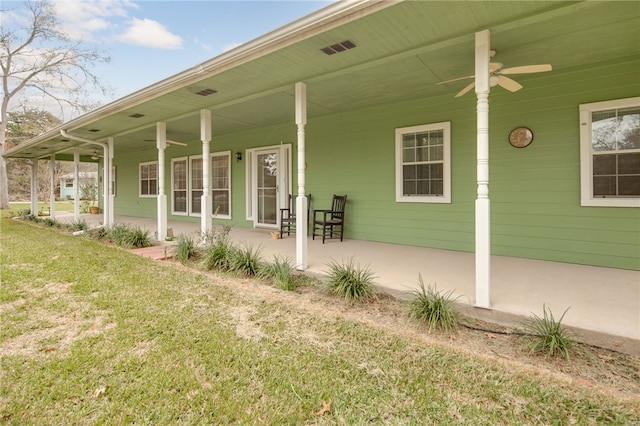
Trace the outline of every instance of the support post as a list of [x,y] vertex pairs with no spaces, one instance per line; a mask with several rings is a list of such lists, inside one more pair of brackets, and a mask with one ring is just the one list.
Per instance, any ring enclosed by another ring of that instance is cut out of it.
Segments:
[[80,158],[79,151],[76,147],[74,150],[74,170],[73,174],[75,194],[74,199],[74,218],[75,222],[80,222],[80,199],[79,176],[79,160]]
[[51,154],[50,163],[50,217],[55,220],[55,189],[56,185],[55,178],[55,154]]
[[296,199],[296,269],[303,271],[307,269],[308,265],[307,231],[308,223],[308,201],[305,193],[306,175],[305,140],[305,126],[307,121],[306,98],[306,84],[302,82],[298,82],[295,86],[295,102],[297,133],[297,169],[298,195]]
[[202,145],[203,189],[203,193],[201,197],[201,233],[203,238],[212,227],[212,206],[211,183],[210,146],[210,142],[212,138],[211,115],[211,110],[202,109],[200,112],[201,136]]
[[107,182],[108,194],[108,215],[106,216],[107,221],[104,223],[110,226],[115,223],[114,202],[115,197],[114,178],[113,172],[114,172],[113,164],[114,150],[114,140],[111,136],[107,141],[107,150],[108,154],[104,156],[108,159],[108,174],[109,178]]
[[158,161],[158,184],[157,207],[157,237],[158,241],[164,241],[167,235],[167,201],[165,191],[165,152],[167,143],[166,142],[166,123],[162,122],[156,123],[157,137]]
[[[103,223],[106,227],[110,225],[109,220],[109,211],[110,207],[109,203],[110,199],[109,194],[110,166],[109,149],[108,144],[103,147],[103,167],[102,178],[103,182],[102,187],[102,199],[103,219]],[[111,138],[107,139],[112,142],[114,140]]]
[[31,180],[31,214],[37,217],[38,211],[38,198],[39,194],[38,175],[38,158],[32,159]]
[[490,82],[490,35],[488,30],[476,32],[475,41],[475,89],[477,96],[477,197],[475,205],[475,242],[476,292],[475,307],[490,308],[490,210],[489,187],[489,104]]

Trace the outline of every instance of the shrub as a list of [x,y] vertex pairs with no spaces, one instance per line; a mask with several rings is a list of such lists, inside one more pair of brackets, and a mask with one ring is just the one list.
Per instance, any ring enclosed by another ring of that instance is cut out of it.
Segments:
[[445,330],[457,329],[457,314],[454,308],[454,304],[458,297],[453,297],[453,291],[444,292],[440,292],[434,287],[428,286],[426,289],[421,275],[419,275],[419,289],[411,292],[414,297],[408,303],[410,317],[420,320],[428,324],[429,332],[433,329],[438,328]]
[[260,248],[255,249],[252,247],[246,245],[241,248],[236,248],[230,252],[230,264],[229,270],[240,275],[250,276],[254,276],[257,274],[261,260],[260,255]]
[[132,227],[126,224],[115,224],[108,230],[108,236],[112,242],[118,246],[129,248],[137,248],[148,247],[151,245],[149,238],[150,230],[144,230],[138,226]]
[[89,228],[85,220],[80,220],[67,225],[67,229],[72,232],[79,231],[85,231]]
[[177,249],[176,256],[179,261],[184,264],[192,257],[196,254],[196,246],[194,237],[180,234],[177,240]]
[[230,269],[232,253],[235,249],[231,243],[229,237],[230,227],[226,227],[215,228],[209,233],[204,236],[204,243],[205,243],[202,256],[202,263],[204,267],[210,270],[213,269],[217,269],[221,271],[229,271]]
[[83,234],[85,237],[97,240],[103,240],[109,238],[110,238],[110,230],[104,227],[96,227],[98,228],[87,229]]
[[272,279],[275,287],[282,290],[291,291],[296,288],[296,283],[293,277],[293,272],[294,268],[289,258],[284,258],[276,255],[273,262],[262,265],[258,273],[258,277],[265,279]]
[[112,242],[118,246],[123,246],[124,241],[126,237],[126,235],[129,231],[128,225],[120,223],[113,224],[108,230],[108,237]]
[[532,313],[533,317],[524,322],[523,326],[528,333],[534,338],[529,344],[530,350],[544,352],[549,356],[562,355],[569,361],[570,351],[575,343],[572,333],[561,326],[562,321],[569,308],[566,309],[558,321],[555,321],[552,311],[543,304],[543,318]]
[[330,269],[328,278],[329,279],[326,285],[329,291],[342,297],[348,300],[363,301],[375,297],[375,293],[372,287],[374,276],[372,272],[367,268],[361,268],[360,265],[354,265],[352,258],[347,264],[340,264],[334,261],[328,265]]
[[124,236],[124,240],[122,242],[123,247],[130,248],[140,248],[147,247],[151,246],[151,241],[150,243],[149,238],[150,230],[144,230],[138,226],[135,227],[128,229]]
[[59,227],[59,225],[55,219],[47,217],[38,222],[43,224],[44,226],[49,227]]

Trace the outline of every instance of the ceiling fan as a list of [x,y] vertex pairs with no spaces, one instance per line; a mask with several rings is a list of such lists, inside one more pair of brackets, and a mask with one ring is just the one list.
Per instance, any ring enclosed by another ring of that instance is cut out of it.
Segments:
[[[186,143],[168,139],[166,139],[166,143],[169,145],[184,146],[188,146],[188,144]],[[154,139],[146,139],[145,142],[156,142],[156,140]]]
[[[503,68],[503,64],[498,62],[493,62],[489,64],[490,76],[490,86],[494,87],[497,85],[511,92],[515,92],[524,87],[514,80],[505,76],[507,75],[536,73],[543,72],[547,72],[552,70],[552,66],[549,64],[543,64],[519,66],[507,68]],[[472,82],[455,95],[456,98],[462,96],[474,88],[476,82]],[[457,78],[441,82],[436,84],[443,84],[466,79],[475,78],[475,75],[471,75]],[[496,51],[491,50],[491,58],[495,55]]]

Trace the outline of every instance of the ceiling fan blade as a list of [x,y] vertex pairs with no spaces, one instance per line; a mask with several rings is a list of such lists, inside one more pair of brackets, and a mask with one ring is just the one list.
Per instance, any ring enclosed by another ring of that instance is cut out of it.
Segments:
[[455,95],[455,97],[460,97],[467,93],[468,92],[475,86],[475,82],[472,82]]
[[540,64],[536,65],[530,65],[514,67],[507,68],[499,70],[497,73],[502,75],[519,74],[536,73],[543,72],[547,72],[552,70],[552,66],[549,64]]
[[466,76],[457,78],[444,81],[437,83],[437,85],[444,84],[457,81],[467,79],[476,77],[473,75],[469,76]]
[[507,77],[503,76],[499,76],[498,85],[511,92],[515,92],[521,89],[523,86],[521,85],[515,81]]
[[188,144],[186,143],[176,141],[167,139],[166,142],[169,144],[181,146],[188,146]]

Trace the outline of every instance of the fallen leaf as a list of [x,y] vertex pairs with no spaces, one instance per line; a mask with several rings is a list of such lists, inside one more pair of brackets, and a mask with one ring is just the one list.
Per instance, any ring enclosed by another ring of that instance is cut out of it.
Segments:
[[326,413],[330,412],[331,399],[326,402],[324,400],[322,403],[322,407],[316,414],[316,415],[321,416],[325,414]]
[[94,399],[96,399],[100,397],[106,393],[106,386],[102,386],[94,391],[93,396]]
[[53,352],[57,350],[57,348],[52,346],[48,346],[47,348],[46,346],[44,350],[46,354],[47,353]]

